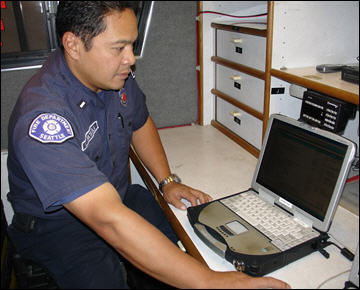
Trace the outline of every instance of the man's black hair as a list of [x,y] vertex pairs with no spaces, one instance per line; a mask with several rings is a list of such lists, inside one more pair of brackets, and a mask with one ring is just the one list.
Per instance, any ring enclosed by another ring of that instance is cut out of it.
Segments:
[[91,49],[92,44],[91,39],[106,30],[106,21],[104,21],[104,17],[109,13],[113,11],[122,11],[127,8],[131,8],[136,12],[139,2],[140,1],[60,1],[57,8],[56,23],[56,29],[58,40],[62,48],[62,37],[65,32],[69,31],[73,33],[82,40],[87,51]]

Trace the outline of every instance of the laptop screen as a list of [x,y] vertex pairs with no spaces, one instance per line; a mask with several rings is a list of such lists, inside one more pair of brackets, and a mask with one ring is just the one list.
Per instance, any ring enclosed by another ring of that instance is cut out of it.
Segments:
[[288,202],[321,221],[325,220],[331,202],[337,202],[339,195],[334,201],[334,194],[342,188],[340,179],[344,177],[349,167],[349,153],[349,145],[354,145],[349,142],[344,142],[342,137],[336,138],[335,134],[321,130],[321,135],[317,129],[301,123],[297,121],[293,122],[286,121],[282,121],[280,117],[276,117],[268,123],[271,128],[267,134],[265,139],[266,145],[261,153],[256,175],[256,183],[277,196],[284,199]]

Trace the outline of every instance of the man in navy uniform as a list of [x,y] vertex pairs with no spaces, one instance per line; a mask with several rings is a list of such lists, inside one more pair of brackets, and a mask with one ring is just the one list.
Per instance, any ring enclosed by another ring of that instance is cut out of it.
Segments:
[[46,266],[61,288],[127,288],[122,260],[124,258],[146,273],[172,286],[190,288],[287,287],[287,284],[272,278],[253,278],[238,272],[215,272],[180,250],[176,245],[177,238],[150,192],[137,185],[129,185],[128,155],[131,143],[141,160],[161,185],[165,200],[177,207],[185,209],[181,199],[185,198],[193,205],[210,201],[210,196],[180,183],[178,178],[171,173],[157,130],[147,110],[144,95],[130,73],[130,68],[135,62],[133,44],[138,36],[136,15],[127,3],[112,1],[64,1],[59,4],[56,21],[57,32],[63,46],[52,53],[39,71],[31,78],[22,91],[12,114],[9,125],[9,151],[8,162],[10,189],[9,197],[15,212],[14,218],[9,228],[9,235],[21,254]]

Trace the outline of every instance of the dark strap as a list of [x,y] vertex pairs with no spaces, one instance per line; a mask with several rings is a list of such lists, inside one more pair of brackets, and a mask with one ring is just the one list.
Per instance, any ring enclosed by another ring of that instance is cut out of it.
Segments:
[[12,222],[13,226],[20,231],[27,233],[31,232],[34,228],[36,223],[36,217],[23,213],[15,213]]

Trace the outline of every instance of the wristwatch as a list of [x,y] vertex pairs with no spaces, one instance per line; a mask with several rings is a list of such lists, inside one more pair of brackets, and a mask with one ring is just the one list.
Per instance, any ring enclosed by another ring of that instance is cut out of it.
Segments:
[[162,188],[167,184],[173,182],[181,183],[181,179],[175,174],[171,174],[171,175],[162,180],[159,184],[159,188],[160,192],[162,192],[163,194]]

